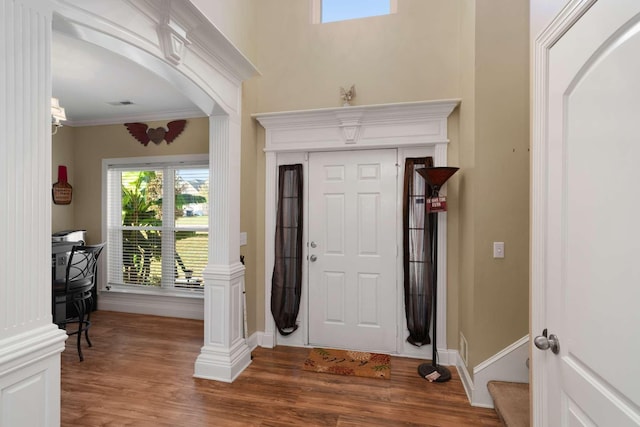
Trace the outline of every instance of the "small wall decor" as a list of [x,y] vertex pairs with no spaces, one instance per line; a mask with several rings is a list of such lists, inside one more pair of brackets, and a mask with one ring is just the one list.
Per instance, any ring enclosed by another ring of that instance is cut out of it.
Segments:
[[340,87],[340,90],[341,98],[343,101],[343,106],[350,106],[352,100],[356,95],[355,89],[355,85],[352,85],[348,91],[347,91],[342,87]]
[[71,203],[72,199],[72,187],[67,181],[67,170],[66,166],[60,165],[58,167],[58,181],[53,184],[52,191],[53,203],[61,205],[66,205]]
[[175,140],[183,131],[186,126],[187,120],[177,120],[167,123],[167,129],[162,127],[154,128],[150,128],[144,123],[124,123],[130,134],[146,147],[150,141],[151,141],[158,145],[164,140],[169,144]]

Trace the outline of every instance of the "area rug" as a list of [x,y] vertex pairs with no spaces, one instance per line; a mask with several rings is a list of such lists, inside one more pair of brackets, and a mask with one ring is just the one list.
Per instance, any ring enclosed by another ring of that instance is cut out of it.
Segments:
[[313,348],[304,363],[303,369],[309,371],[349,376],[389,379],[391,373],[390,356],[384,354],[321,348]]

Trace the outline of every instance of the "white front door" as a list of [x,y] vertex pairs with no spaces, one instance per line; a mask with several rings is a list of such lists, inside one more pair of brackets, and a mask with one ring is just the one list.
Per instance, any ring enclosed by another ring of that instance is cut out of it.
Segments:
[[397,293],[396,276],[396,214],[397,210],[396,181],[397,177],[396,150],[377,150],[350,152],[312,153],[309,158],[309,224],[308,228],[309,280],[309,344],[316,346],[388,352],[396,352],[396,297]]
[[[640,308],[640,108],[640,0],[599,0],[585,11],[573,14],[580,19],[567,30],[569,19],[557,21],[559,40],[549,36],[548,47],[536,66],[541,86],[536,91],[540,113],[533,127],[540,133],[534,150],[544,154],[534,163],[533,222],[533,333],[540,336],[543,328],[557,337],[558,351],[533,349],[534,389],[534,419],[539,426],[640,426]],[[552,341],[537,337],[537,345],[543,348]],[[570,7],[585,8],[586,2],[573,1]],[[540,300],[535,299],[538,290],[542,291]]]

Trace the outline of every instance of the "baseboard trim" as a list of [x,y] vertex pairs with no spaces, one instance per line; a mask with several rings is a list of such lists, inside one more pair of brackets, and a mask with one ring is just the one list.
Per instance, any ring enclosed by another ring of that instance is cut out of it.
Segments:
[[471,404],[474,392],[474,386],[473,381],[465,364],[460,354],[458,352],[456,367],[458,371],[461,381],[465,390],[465,392],[470,403]]
[[254,332],[256,333],[251,334],[246,340],[248,346],[250,350],[251,351],[252,351],[256,348],[257,348],[259,341],[259,336],[258,332]]
[[274,348],[275,346],[275,341],[273,333],[257,332],[258,336],[258,340],[257,344],[262,347],[265,348]]
[[481,373],[484,369],[489,369],[495,364],[500,362],[503,358],[507,357],[515,351],[524,346],[527,346],[529,341],[529,336],[527,335],[520,339],[496,354],[478,365],[473,369],[474,375]]
[[109,292],[101,292],[98,298],[98,309],[101,310],[172,317],[202,320],[204,320],[204,300],[201,298],[186,298],[170,296],[156,295],[148,295],[131,293]]
[[517,341],[478,365],[473,370],[473,382],[474,388],[471,401],[472,406],[491,408],[495,406],[487,388],[487,383],[492,380],[525,383],[529,383],[529,371],[526,365],[526,361],[529,356],[529,336],[527,335]]

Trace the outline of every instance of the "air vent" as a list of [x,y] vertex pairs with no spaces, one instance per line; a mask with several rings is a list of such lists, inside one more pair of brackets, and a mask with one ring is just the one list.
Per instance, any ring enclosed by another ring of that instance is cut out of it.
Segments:
[[121,106],[132,105],[135,103],[129,100],[124,100],[122,101],[106,102],[110,105],[117,106]]
[[459,352],[462,359],[466,367],[467,365],[468,367],[468,344],[466,339],[464,335],[460,331],[459,336]]

